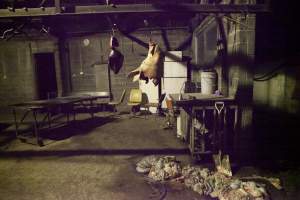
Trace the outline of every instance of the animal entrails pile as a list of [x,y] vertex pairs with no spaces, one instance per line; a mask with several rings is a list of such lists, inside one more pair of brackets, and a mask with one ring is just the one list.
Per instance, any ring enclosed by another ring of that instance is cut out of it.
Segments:
[[216,171],[212,171],[206,168],[196,166],[192,166],[188,165],[182,167],[179,161],[177,161],[175,156],[166,156],[158,157],[151,155],[153,156],[147,156],[137,163],[136,170],[140,173],[148,174],[148,177],[158,182],[173,181],[179,181],[187,187],[193,190],[201,195],[205,195],[222,200],[266,200],[270,199],[269,195],[266,190],[265,185],[252,181],[244,181],[227,175]]

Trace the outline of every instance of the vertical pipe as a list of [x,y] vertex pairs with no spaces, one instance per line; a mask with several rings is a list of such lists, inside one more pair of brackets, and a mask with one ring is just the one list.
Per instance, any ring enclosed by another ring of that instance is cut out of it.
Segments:
[[36,110],[32,110],[34,121],[34,134],[36,138],[36,142],[39,146],[43,146],[43,144],[41,140],[40,139],[38,131],[39,131],[38,128],[37,114]]
[[224,110],[223,116],[224,118],[223,133],[222,132],[223,136],[222,141],[224,142],[222,142],[223,144],[223,150],[225,153],[228,149],[227,148],[227,107],[225,107]]
[[109,64],[107,65],[108,69],[108,77],[109,91],[109,95],[110,101],[113,100],[112,88],[111,83],[111,73]]
[[234,143],[233,146],[234,144],[233,152],[234,150],[234,154],[237,158],[238,139],[238,106],[235,107],[234,120]]
[[216,148],[217,140],[216,142],[217,138],[216,136],[217,134],[217,119],[218,121],[217,116],[217,112],[215,108],[213,111],[213,116],[214,120],[212,121],[214,121],[213,132],[213,150],[215,151],[218,149]]

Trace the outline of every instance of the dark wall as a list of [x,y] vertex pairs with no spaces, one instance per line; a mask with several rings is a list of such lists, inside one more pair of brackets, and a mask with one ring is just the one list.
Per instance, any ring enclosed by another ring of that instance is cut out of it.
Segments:
[[296,26],[297,6],[291,1],[284,1],[272,0],[272,13],[257,16],[256,31],[256,63],[255,67],[254,98],[254,119],[257,147],[261,160],[270,161],[277,161],[277,164],[283,166],[287,162],[294,161],[299,163],[297,153],[300,137],[298,133],[300,117],[299,118],[300,108],[300,63],[299,59],[300,47],[299,30]]
[[272,13],[257,16],[256,31],[257,38],[256,43],[256,58],[257,64],[255,68],[255,76],[257,80],[254,85],[254,101],[256,106],[261,109],[274,110],[278,110],[279,112],[294,113],[298,113],[300,110],[300,91],[298,86],[300,82],[300,72],[299,68],[300,64],[299,58],[300,52],[300,41],[299,37],[300,31],[294,24],[296,15],[295,6],[289,1],[282,2],[276,1],[272,1]]

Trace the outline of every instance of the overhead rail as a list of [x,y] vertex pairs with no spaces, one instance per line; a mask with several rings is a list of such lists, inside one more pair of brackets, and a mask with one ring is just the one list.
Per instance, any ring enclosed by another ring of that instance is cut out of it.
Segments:
[[269,6],[266,4],[238,4],[240,5],[232,4],[193,4],[189,3],[177,4],[123,4],[111,6],[107,5],[101,5],[79,6],[61,6],[60,2],[59,0],[55,0],[55,7],[26,8],[8,9],[0,9],[0,18],[27,17],[36,17],[53,16],[76,15],[102,14],[135,13],[163,13],[167,12],[186,13],[263,13],[270,12]]

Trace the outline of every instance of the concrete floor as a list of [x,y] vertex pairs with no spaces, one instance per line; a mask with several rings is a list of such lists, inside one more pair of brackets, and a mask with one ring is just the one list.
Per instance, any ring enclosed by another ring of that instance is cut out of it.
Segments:
[[154,154],[161,155],[175,155],[185,164],[190,162],[187,146],[176,138],[174,131],[162,129],[164,119],[150,116],[146,118],[136,118],[128,119],[128,115],[118,119],[112,117],[98,116],[92,120],[87,115],[81,114],[80,119],[71,126],[58,128],[43,134],[52,142],[43,147],[22,143],[18,140],[13,140],[2,146],[0,161],[0,199],[11,200],[61,200],[75,199],[80,200],[123,200],[160,199],[171,200],[188,199],[195,200],[206,199],[197,194],[178,185],[172,185],[162,186],[148,183],[143,176],[135,171],[135,163],[145,155]]
[[[135,172],[135,165],[144,155],[175,155],[184,165],[192,162],[186,144],[176,138],[175,130],[163,130],[164,118],[149,116],[145,118],[133,118],[129,119],[129,115],[123,115],[119,118],[114,117],[109,113],[102,113],[91,119],[89,115],[83,114],[78,115],[76,122],[66,126],[43,132],[46,144],[44,147],[23,143],[14,138],[13,127],[1,132],[0,126],[0,200],[84,200],[141,200],[145,199],[154,200],[200,200],[209,198],[200,196],[196,193],[177,184],[160,185],[147,182],[144,176]],[[273,200],[289,199],[293,200],[300,199],[300,170],[294,170],[270,172],[272,165],[264,171],[258,169],[258,167],[242,168],[234,174],[239,176],[255,174],[264,176],[281,178],[286,192],[271,190]],[[11,122],[7,117],[0,116],[0,121]]]

